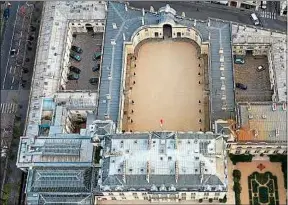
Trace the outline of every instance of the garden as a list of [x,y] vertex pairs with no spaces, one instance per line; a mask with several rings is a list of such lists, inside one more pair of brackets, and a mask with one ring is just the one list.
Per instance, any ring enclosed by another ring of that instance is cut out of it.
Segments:
[[277,182],[277,177],[272,174],[271,172],[267,172],[263,173],[253,172],[248,178],[249,198],[250,204],[253,205],[267,204],[272,205],[279,205],[278,187]]

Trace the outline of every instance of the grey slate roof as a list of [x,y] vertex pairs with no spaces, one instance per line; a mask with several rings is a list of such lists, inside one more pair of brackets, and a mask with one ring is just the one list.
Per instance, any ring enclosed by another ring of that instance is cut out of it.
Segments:
[[[117,157],[125,157],[121,155],[114,157],[105,155],[104,153],[111,152],[121,152],[117,144],[122,140],[124,147],[131,147],[133,144],[126,146],[125,144],[127,140],[137,141],[137,146],[140,146],[139,153],[145,150],[149,151],[146,145],[151,135],[151,143],[157,146],[155,140],[160,139],[162,144],[166,140],[166,145],[168,145],[168,149],[174,150],[173,142],[182,143],[186,150],[180,150],[178,154],[181,158],[192,148],[194,143],[198,143],[200,155],[207,156],[207,162],[211,159],[215,160],[214,155],[210,156],[208,153],[208,144],[212,143],[222,152],[221,140],[217,141],[221,135],[209,133],[206,134],[202,133],[184,133],[162,132],[154,132],[150,133],[137,133],[127,134],[129,133],[109,135],[105,136],[101,144],[103,148],[103,154],[100,164],[101,168],[98,175],[102,178],[98,182],[98,186],[96,190],[107,191],[104,187],[109,187],[108,190],[116,190],[120,187],[121,191],[138,190],[150,190],[152,186],[156,186],[160,190],[161,185],[166,187],[166,188],[172,185],[179,191],[184,189],[189,191],[198,190],[207,191],[208,189],[221,191],[226,188],[225,181],[220,181],[219,176],[224,176],[224,168],[223,173],[219,172],[216,174],[203,174],[203,182],[201,185],[201,175],[199,172],[195,174],[180,174],[184,172],[179,172],[178,182],[175,181],[175,173],[165,174],[158,174],[157,167],[154,167],[156,173],[151,173],[149,176],[149,183],[146,178],[146,173],[141,174],[129,173],[126,171],[125,178],[125,182],[123,178],[123,173],[110,174],[115,172],[109,169],[115,169],[115,165],[118,161]],[[138,159],[135,148],[131,155],[135,159],[133,169],[137,169],[143,167],[137,163],[143,159]],[[186,141],[183,140],[191,140],[191,148],[188,149],[189,145],[185,145]],[[224,166],[225,156],[223,158],[220,163],[224,164],[216,166]],[[155,153],[154,159],[163,155]],[[129,158],[126,158],[126,164],[129,164]],[[191,159],[195,156],[191,151]],[[214,151],[220,155],[219,150]],[[187,171],[192,171],[189,168],[187,167]],[[153,159],[150,164],[153,165]],[[207,169],[209,167],[207,163]],[[114,146],[116,150],[113,149]]]
[[[123,38],[123,34],[125,35],[126,41],[130,41],[133,33],[142,26],[142,10],[129,7],[129,5],[125,11],[125,4],[114,2],[108,2],[108,12],[107,16],[105,37],[102,66],[99,100],[98,113],[98,119],[102,120],[107,117],[117,123],[119,112],[119,103],[122,92],[121,88],[123,79],[123,46],[124,42]],[[230,27],[230,23],[210,19],[209,21],[202,21],[174,16],[174,21],[179,24],[189,27],[192,27],[199,31],[201,37],[204,42],[209,40],[209,34],[210,36],[210,54],[211,58],[210,69],[210,85],[212,108],[211,116],[212,120],[221,118],[224,119],[230,118],[230,111],[234,111],[234,100],[233,83],[231,38]],[[221,74],[219,69],[220,65],[220,61],[219,50],[221,46],[224,49],[225,65],[224,75],[226,79],[225,85],[226,85],[226,105],[227,110],[222,111],[221,90],[221,82],[220,78]],[[145,25],[155,25],[162,21],[171,19],[171,13],[152,13],[148,11],[145,11],[144,19]],[[115,23],[118,29],[113,29],[112,24]],[[108,76],[112,76],[112,80],[108,80]],[[115,39],[115,45],[110,44]],[[108,94],[112,99],[107,99]],[[210,27],[207,25],[210,20]]]
[[57,168],[57,169],[50,167],[36,167],[32,169],[29,169],[28,173],[26,190],[27,192],[27,202],[32,205],[57,204],[65,203],[72,204],[92,204],[92,199],[91,192],[92,188],[96,186],[95,182],[95,178],[97,174],[96,170],[91,167],[71,168]]
[[[218,119],[224,119],[222,120],[231,119],[234,115],[235,103],[234,92],[233,69],[232,54],[231,35],[230,28],[231,24],[227,23],[210,19],[211,25],[209,30],[210,34],[210,75],[209,73],[210,79],[209,85],[210,87],[211,111],[211,120],[212,122]],[[221,47],[223,49],[224,61],[224,71],[220,72],[220,56],[219,51]],[[221,89],[222,83],[220,79],[221,76],[225,77],[225,89],[223,92]],[[223,95],[227,96],[225,102],[221,99]],[[221,109],[223,105],[226,109],[226,111]]]

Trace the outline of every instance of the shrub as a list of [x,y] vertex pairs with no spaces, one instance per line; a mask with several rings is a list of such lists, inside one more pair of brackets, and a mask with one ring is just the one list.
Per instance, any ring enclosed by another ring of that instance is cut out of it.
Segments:
[[238,178],[240,181],[241,177],[241,173],[240,170],[235,170],[237,169],[233,170],[233,176],[234,178]]
[[212,203],[213,201],[213,199],[211,198],[209,198],[209,203]]
[[229,154],[229,156],[233,164],[234,165],[235,165],[239,162],[251,162],[253,157],[254,156],[250,154],[248,155],[239,155]]
[[203,199],[199,199],[199,203],[202,203]]
[[239,182],[234,182],[233,189],[236,195],[238,192],[240,194],[242,190],[242,188]]
[[240,194],[235,194],[235,205],[241,205]]
[[100,156],[100,152],[102,148],[101,146],[97,146],[95,152],[94,157],[94,161],[96,164],[99,163],[99,162],[102,157]]
[[227,199],[226,194],[223,199],[223,203],[226,203],[227,201]]

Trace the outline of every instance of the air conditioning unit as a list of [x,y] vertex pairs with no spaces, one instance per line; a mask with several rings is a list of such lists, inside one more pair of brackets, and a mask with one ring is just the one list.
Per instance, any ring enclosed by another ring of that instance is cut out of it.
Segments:
[[96,130],[96,125],[90,125],[89,128],[89,132],[95,132]]

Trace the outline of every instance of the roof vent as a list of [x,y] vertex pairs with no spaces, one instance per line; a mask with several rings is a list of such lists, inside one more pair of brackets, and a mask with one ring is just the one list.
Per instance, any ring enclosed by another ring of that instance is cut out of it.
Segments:
[[112,23],[112,25],[113,29],[117,29],[117,27],[116,23]]
[[279,136],[280,132],[279,134],[279,128],[276,128],[275,132],[276,130],[276,136]]
[[250,119],[253,119],[253,115],[248,115],[249,120]]
[[268,118],[267,117],[267,116],[263,114],[262,117],[264,119]]
[[272,110],[275,111],[276,111],[277,107],[276,103],[273,103],[272,106]]
[[287,104],[284,102],[282,106],[283,110],[286,111],[287,109]]

